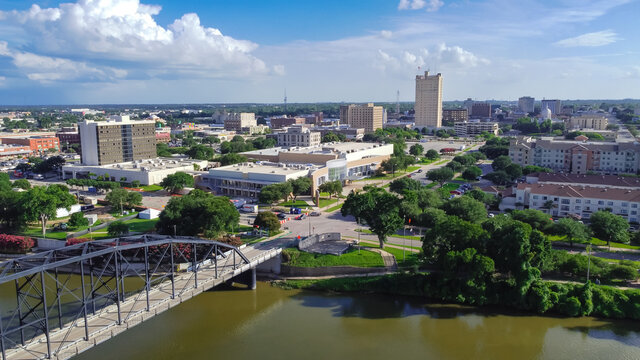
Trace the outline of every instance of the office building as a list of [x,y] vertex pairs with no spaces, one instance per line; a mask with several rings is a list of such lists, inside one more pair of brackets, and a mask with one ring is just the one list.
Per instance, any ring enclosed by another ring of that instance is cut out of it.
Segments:
[[87,165],[103,165],[128,162],[137,160],[150,159],[156,157],[155,122],[146,120],[140,121],[131,121],[128,116],[118,116],[106,121],[96,121],[86,120],[78,124],[81,142],[82,154],[82,164]]
[[362,140],[365,132],[363,128],[355,128],[340,126],[327,126],[325,127],[320,127],[312,128],[313,131],[319,131],[322,137],[329,133],[341,134],[345,136],[347,140]]
[[253,126],[257,126],[257,121],[254,113],[232,113],[227,115],[227,117],[224,121],[224,129],[231,131],[241,132],[243,128],[248,128]]
[[598,115],[583,115],[581,116],[575,116],[565,120],[565,126],[567,130],[578,130],[583,129],[602,130],[606,130],[608,123],[608,121],[606,117]]
[[78,128],[74,126],[75,127],[63,127],[58,131],[56,132],[56,136],[59,140],[60,144],[64,147],[71,144],[80,144],[80,136],[78,130]]
[[474,102],[472,106],[471,107],[471,113],[470,117],[473,118],[490,118],[491,116],[491,106],[489,103],[485,102]]
[[550,110],[552,115],[555,116],[561,113],[562,111],[562,107],[561,100],[542,100],[541,105],[541,110],[547,108]]
[[542,138],[537,140],[530,137],[523,137],[510,141],[509,155],[513,162],[523,166],[530,165],[542,166],[560,172],[576,174],[586,174],[591,171],[605,174],[618,174],[627,173],[636,174],[640,168],[640,144],[636,142],[579,142],[567,140],[555,140],[551,138]]
[[520,97],[518,101],[518,108],[520,112],[527,113],[533,113],[535,109],[535,98],[527,96],[523,96],[525,97]]
[[474,136],[482,134],[484,132],[498,136],[499,128],[498,123],[490,122],[476,122],[472,121],[470,122],[466,121],[464,122],[458,122],[454,123],[454,129],[457,137],[461,137]]
[[372,103],[368,103],[367,105],[342,105],[340,108],[340,123],[345,124],[353,128],[363,128],[366,133],[372,132],[383,127],[384,111],[383,106],[376,106]]
[[430,75],[427,70],[423,75],[416,76],[415,111],[415,127],[420,128],[438,128],[442,126],[442,76],[439,72],[437,75]]
[[316,146],[320,144],[321,140],[321,136],[320,132],[312,131],[308,128],[300,126],[294,126],[287,128],[286,132],[281,132],[277,134],[277,142],[278,146],[287,147],[294,147],[292,146],[303,147]]
[[468,112],[466,108],[461,109],[443,109],[442,116],[443,116],[442,121],[443,126],[453,126],[454,123],[459,122],[464,122],[468,120]]

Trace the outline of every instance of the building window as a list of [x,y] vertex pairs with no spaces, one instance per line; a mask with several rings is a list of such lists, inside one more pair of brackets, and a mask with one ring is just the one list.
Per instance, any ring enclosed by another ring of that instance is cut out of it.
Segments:
[[581,203],[581,199],[577,199],[576,198],[575,203]]

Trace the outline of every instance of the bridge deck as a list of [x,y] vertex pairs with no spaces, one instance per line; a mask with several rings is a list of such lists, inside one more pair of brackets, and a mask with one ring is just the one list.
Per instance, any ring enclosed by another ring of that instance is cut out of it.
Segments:
[[[174,282],[176,296],[171,300],[172,286],[170,281],[165,281],[156,286],[152,287],[149,293],[149,311],[146,310],[147,305],[145,292],[130,296],[120,303],[121,322],[118,326],[118,313],[116,304],[102,308],[93,315],[88,316],[89,340],[85,340],[85,329],[83,317],[79,317],[76,321],[67,324],[61,329],[50,332],[50,339],[52,358],[57,359],[67,359],[109,339],[123,332],[129,328],[137,325],[199,294],[223,283],[269,259],[279,255],[281,251],[279,247],[268,246],[264,243],[259,243],[254,246],[246,246],[241,252],[251,261],[234,270],[232,262],[218,262],[218,274],[216,278],[213,264],[199,267],[197,274],[197,288],[194,288],[195,281],[193,272],[177,273]],[[7,358],[12,360],[17,359],[38,359],[48,357],[46,338],[42,335],[29,341],[24,347],[15,348],[6,351]]]

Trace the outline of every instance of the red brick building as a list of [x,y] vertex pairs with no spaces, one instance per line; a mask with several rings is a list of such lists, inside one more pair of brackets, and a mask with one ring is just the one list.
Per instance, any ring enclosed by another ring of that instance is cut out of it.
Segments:
[[60,142],[58,138],[54,136],[35,136],[31,137],[5,137],[0,139],[3,144],[9,144],[29,146],[32,152],[36,153],[40,152],[44,152],[52,148],[58,150],[60,149]]

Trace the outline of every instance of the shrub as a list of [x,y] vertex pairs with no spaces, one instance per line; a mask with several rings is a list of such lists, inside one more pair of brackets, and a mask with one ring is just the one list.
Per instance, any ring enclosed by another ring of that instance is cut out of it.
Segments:
[[24,254],[31,250],[35,245],[35,241],[31,238],[20,236],[4,234],[0,234],[0,252],[4,253],[15,254]]
[[81,212],[77,212],[72,214],[69,220],[68,225],[71,227],[75,228],[89,225],[89,222],[87,218],[85,218],[83,213]]
[[127,234],[129,231],[129,226],[128,224],[121,221],[116,221],[109,224],[107,229],[109,236],[113,236],[115,237]]
[[90,239],[84,238],[70,238],[65,242],[65,246],[69,246],[78,244],[90,241]]

